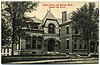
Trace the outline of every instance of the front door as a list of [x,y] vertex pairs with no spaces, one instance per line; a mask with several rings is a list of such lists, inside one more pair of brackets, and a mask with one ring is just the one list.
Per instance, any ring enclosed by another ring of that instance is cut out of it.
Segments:
[[55,41],[53,40],[49,40],[48,43],[48,51],[54,51],[55,49]]

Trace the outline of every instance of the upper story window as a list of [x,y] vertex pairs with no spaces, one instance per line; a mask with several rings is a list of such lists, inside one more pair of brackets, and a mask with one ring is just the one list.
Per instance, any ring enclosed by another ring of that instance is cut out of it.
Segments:
[[55,33],[55,25],[53,24],[49,24],[48,29],[48,33]]
[[75,34],[78,34],[78,29],[75,29]]
[[34,24],[33,27],[34,29],[38,29],[38,25],[36,24]]
[[69,34],[69,27],[70,26],[66,27],[66,34]]
[[39,24],[28,22],[27,26],[29,30],[30,29],[38,29],[39,25]]

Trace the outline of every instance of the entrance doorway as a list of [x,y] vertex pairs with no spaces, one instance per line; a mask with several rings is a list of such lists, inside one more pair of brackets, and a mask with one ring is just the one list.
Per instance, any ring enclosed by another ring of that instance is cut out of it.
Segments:
[[90,45],[90,52],[93,53],[95,49],[95,42],[91,42]]
[[54,51],[55,49],[55,41],[53,40],[49,40],[48,43],[48,51]]

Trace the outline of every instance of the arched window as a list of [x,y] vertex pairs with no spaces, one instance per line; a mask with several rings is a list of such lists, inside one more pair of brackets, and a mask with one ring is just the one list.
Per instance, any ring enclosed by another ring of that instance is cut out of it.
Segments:
[[55,33],[55,25],[53,24],[49,24],[48,29],[48,33]]
[[75,50],[77,46],[75,42],[74,47]]

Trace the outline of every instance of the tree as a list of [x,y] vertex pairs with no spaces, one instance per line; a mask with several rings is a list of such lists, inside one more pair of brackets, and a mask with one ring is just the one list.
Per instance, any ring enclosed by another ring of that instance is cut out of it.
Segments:
[[[9,22],[12,24],[10,26],[12,31],[9,31],[9,32],[12,36],[12,56],[13,54],[13,44],[17,42],[15,41],[18,40],[18,37],[20,33],[20,30],[22,26],[22,24],[25,25],[22,23],[26,22],[22,19],[26,18],[24,16],[25,12],[31,12],[32,10],[36,10],[37,5],[38,7],[38,2],[34,2],[30,1],[28,2],[20,1],[22,2],[18,1],[15,2],[11,1],[12,2],[5,1],[7,2],[2,2],[2,25],[3,23],[2,28],[2,33],[3,37],[1,37],[5,39],[3,40],[6,41],[5,38],[7,34],[9,37],[8,32],[6,35],[5,31],[6,33],[9,27],[9,25],[6,25],[6,22],[4,26],[4,22],[10,21]],[[7,26],[8,26],[8,28],[4,28]],[[5,18],[9,18],[10,19],[5,19]],[[1,43],[4,44],[4,42]],[[5,12],[7,13],[4,13]]]
[[97,8],[95,8],[95,3],[93,2],[91,2],[87,4],[84,4],[81,8],[77,9],[78,10],[73,12],[73,16],[71,17],[71,21],[72,20],[74,24],[73,24],[76,30],[79,29],[81,29],[81,33],[80,36],[82,36],[83,40],[87,42],[87,44],[89,44],[89,40],[93,39],[97,40],[98,36],[98,32],[97,34],[98,30],[98,26],[99,20],[98,21],[99,17],[99,9]]

